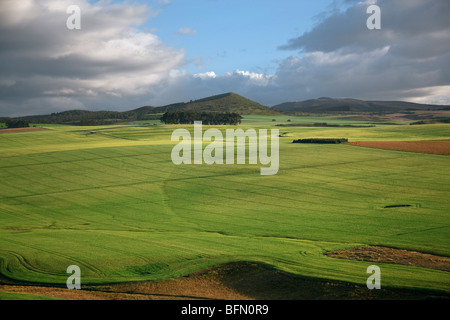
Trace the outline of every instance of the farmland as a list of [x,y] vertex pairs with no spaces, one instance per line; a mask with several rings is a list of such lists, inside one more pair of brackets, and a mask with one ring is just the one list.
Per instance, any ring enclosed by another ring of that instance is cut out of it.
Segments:
[[[365,141],[419,141],[450,140],[450,124],[430,124],[411,126],[404,124],[361,127],[275,127],[280,123],[302,123],[306,118],[291,116],[245,116],[240,127],[280,129],[280,167],[276,176],[259,175],[260,165],[173,165],[170,156],[174,143],[170,137],[175,128],[193,129],[193,125],[125,125],[80,127],[60,125],[41,125],[48,130],[0,134],[0,274],[10,280],[64,286],[67,278],[66,267],[76,264],[81,268],[83,285],[101,285],[134,281],[162,281],[227,263],[247,261],[264,264],[289,274],[365,285],[368,275],[365,270],[372,262],[331,258],[323,253],[366,245],[390,247],[411,250],[448,257],[450,253],[449,225],[450,177],[448,156],[346,145],[293,144],[291,140],[302,138],[348,138],[350,142]],[[381,262],[383,287],[430,290],[450,295],[450,278],[447,271]],[[361,124],[357,121],[326,119],[331,124]],[[228,126],[213,126],[224,131]],[[324,122],[320,119],[308,119],[312,122]]]

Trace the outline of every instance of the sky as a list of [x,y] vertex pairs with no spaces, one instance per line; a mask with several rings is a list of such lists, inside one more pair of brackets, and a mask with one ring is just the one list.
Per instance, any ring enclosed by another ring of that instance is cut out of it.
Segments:
[[[369,100],[398,100],[434,104],[450,104],[450,0],[320,0],[310,1],[288,0],[110,0],[0,0],[0,116],[14,116],[44,114],[74,109],[123,111],[149,105],[158,106],[197,99],[228,92],[234,92],[267,106],[321,97],[350,98]],[[373,13],[366,10],[371,4],[380,7],[380,29],[369,29],[366,23]],[[67,20],[73,21],[73,11],[66,12],[72,4],[80,8],[80,29],[67,28]]]

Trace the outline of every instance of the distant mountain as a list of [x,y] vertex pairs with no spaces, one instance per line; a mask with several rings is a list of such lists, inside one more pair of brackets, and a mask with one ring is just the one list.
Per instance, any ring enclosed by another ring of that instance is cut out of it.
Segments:
[[313,99],[297,102],[287,102],[273,106],[274,109],[290,114],[295,113],[318,113],[341,112],[372,112],[370,113],[383,112],[392,113],[401,111],[424,110],[440,110],[448,106],[412,103],[400,101],[368,101],[353,99],[337,99],[322,97],[323,98]]
[[234,93],[233,92],[217,95],[185,103],[178,103],[160,107],[154,109],[152,112],[180,111],[203,112],[232,112],[240,114],[265,115],[275,115],[280,114],[280,112],[271,108],[265,106]]

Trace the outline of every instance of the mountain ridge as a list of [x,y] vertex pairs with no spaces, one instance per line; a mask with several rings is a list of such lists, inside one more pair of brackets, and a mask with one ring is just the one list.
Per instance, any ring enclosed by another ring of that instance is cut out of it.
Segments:
[[343,112],[393,112],[417,110],[439,110],[447,108],[449,107],[445,105],[424,104],[401,101],[381,101],[363,100],[348,98],[336,98],[320,97],[322,98],[303,100],[304,101],[286,102],[271,107],[282,112],[291,114],[304,112],[309,113]]
[[237,113],[241,115],[291,115],[309,113],[380,113],[392,113],[419,110],[450,110],[450,106],[444,105],[423,104],[401,101],[368,101],[349,98],[336,98],[324,97],[294,102],[287,102],[268,107],[233,92],[229,92],[186,102],[179,102],[157,107],[153,106],[144,106],[126,111],[104,111],[70,110],[44,115],[40,115],[16,117],[0,117],[0,123],[4,123],[8,119],[18,119],[33,123],[45,123],[81,125],[102,125],[141,120],[159,120],[162,114],[169,111],[182,112],[192,112],[201,113],[206,112],[229,113]]

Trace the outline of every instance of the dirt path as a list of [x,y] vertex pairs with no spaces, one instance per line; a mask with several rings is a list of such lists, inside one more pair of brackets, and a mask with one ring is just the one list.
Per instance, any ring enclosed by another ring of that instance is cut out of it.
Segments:
[[350,145],[364,147],[384,149],[402,151],[406,151],[413,152],[434,154],[443,155],[450,155],[450,141],[362,141],[360,142],[350,142],[346,144]]
[[377,246],[364,246],[361,247],[344,250],[329,252],[325,255],[335,258],[365,261],[390,263],[422,267],[450,272],[450,257],[439,256],[413,251]]
[[47,130],[46,128],[38,127],[27,127],[25,128],[14,128],[0,129],[0,134],[14,133],[23,132],[38,131],[43,130]]

